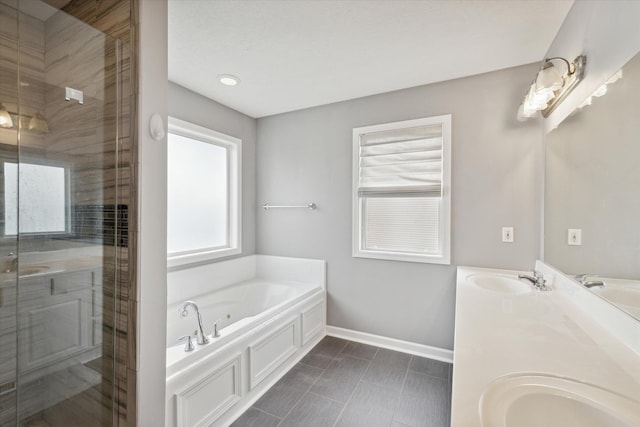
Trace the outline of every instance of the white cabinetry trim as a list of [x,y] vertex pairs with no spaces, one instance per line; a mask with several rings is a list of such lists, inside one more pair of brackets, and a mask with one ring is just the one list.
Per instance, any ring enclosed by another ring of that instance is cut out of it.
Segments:
[[232,407],[241,398],[240,377],[241,353],[236,357],[218,366],[208,373],[204,375],[196,382],[183,389],[175,394],[176,402],[177,427],[196,427],[207,426],[214,422],[220,415]]

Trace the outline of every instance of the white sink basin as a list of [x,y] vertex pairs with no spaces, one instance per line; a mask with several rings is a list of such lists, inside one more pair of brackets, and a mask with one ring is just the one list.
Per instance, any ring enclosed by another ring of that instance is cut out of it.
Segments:
[[473,274],[468,276],[467,279],[482,289],[505,294],[520,294],[527,293],[532,291],[532,286],[527,282],[518,279],[514,276],[486,273],[488,274]]
[[636,287],[632,287],[623,285],[614,285],[608,284],[604,287],[594,287],[590,290],[637,318],[640,319],[640,289]]
[[539,374],[518,374],[511,376],[503,377],[493,382],[483,394],[480,403],[480,415],[483,427],[640,427],[640,403],[611,391],[592,385],[564,378]]
[[591,290],[602,296],[612,302],[618,304],[640,308],[640,289],[622,286],[608,285],[604,287],[591,288]]

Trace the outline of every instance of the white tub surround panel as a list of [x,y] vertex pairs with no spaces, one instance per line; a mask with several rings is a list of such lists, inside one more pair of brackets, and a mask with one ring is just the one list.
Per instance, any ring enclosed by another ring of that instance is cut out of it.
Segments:
[[225,261],[192,266],[185,268],[175,268],[170,270],[167,275],[167,301],[169,305],[183,302],[196,296],[211,292],[218,289],[237,283],[245,281],[255,277],[256,267],[256,260],[254,255],[232,259]]
[[325,288],[326,278],[326,262],[321,260],[316,260],[276,256],[262,255],[255,255],[256,268],[256,277],[282,282],[291,283],[299,283],[319,285]]
[[183,268],[174,268],[167,273],[167,297],[169,305],[179,303],[203,294],[235,284],[257,278],[265,279],[275,282],[309,284],[325,287],[326,277],[326,262],[322,260],[295,258],[262,255],[252,255],[238,258]]
[[[609,333],[606,326],[606,315],[602,318],[588,314],[578,304],[557,272],[539,263],[536,268],[543,271],[552,291],[542,292],[533,290],[529,283],[523,280],[524,291],[515,290],[518,271],[496,270],[459,267],[457,273],[456,317],[452,416],[452,427],[470,427],[481,426],[480,406],[483,393],[501,381],[513,381],[506,377],[528,373],[545,378],[556,377],[572,379],[572,384],[591,385],[611,391],[617,396],[638,400],[640,396],[640,357],[628,345]],[[480,277],[507,277],[494,290],[486,288],[494,285],[476,279]],[[640,406],[638,406],[638,420],[640,420]],[[484,399],[492,398],[485,394]]]
[[297,352],[300,347],[299,319],[297,315],[286,321],[283,327],[277,329],[270,334],[248,345],[249,365],[249,388],[253,389],[288,359]]
[[[326,319],[325,261],[263,256],[248,256],[190,269],[170,272],[170,286],[183,288],[170,290],[168,309],[166,427],[205,426],[227,426],[263,394],[312,348],[325,335]],[[197,319],[191,308],[188,316],[181,318],[176,308],[186,299],[192,299],[199,307],[205,332],[211,337],[208,344],[196,345],[192,351],[184,352],[184,343],[175,344],[180,336],[191,334],[197,325]],[[218,321],[220,337],[212,337],[213,322]]]
[[[268,313],[263,316],[258,316],[256,324],[247,325],[240,330],[232,332],[223,329],[220,338],[212,338],[210,343],[202,346],[195,345],[197,349],[188,353],[183,352],[183,345],[167,349],[166,427],[207,426],[227,426],[254,403],[325,336],[325,297],[323,292],[318,292],[308,299],[289,306],[276,314]],[[322,314],[311,327],[316,333],[304,340],[303,319],[306,313],[314,310],[319,304],[322,308]],[[221,389],[211,393],[203,400],[198,390],[207,389],[212,382],[218,384]]]
[[216,365],[204,372],[200,378],[175,393],[176,405],[176,420],[178,425],[188,426],[207,425],[214,421],[223,413],[240,400],[240,370],[241,356],[238,354],[229,361]]

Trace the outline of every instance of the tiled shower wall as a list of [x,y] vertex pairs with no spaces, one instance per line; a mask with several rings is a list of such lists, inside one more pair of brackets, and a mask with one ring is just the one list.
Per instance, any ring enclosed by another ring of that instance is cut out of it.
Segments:
[[[43,112],[51,130],[46,136],[23,131],[20,142],[21,156],[28,156],[31,151],[74,166],[72,238],[56,239],[50,236],[20,240],[20,251],[67,249],[88,241],[116,247],[116,252],[105,256],[103,267],[105,308],[116,306],[115,315],[104,315],[103,342],[104,368],[103,395],[108,409],[112,398],[115,402],[116,425],[123,426],[135,425],[136,340],[135,335],[136,304],[135,277],[135,240],[130,237],[135,234],[135,195],[136,183],[134,169],[136,92],[131,82],[135,82],[134,37],[136,5],[135,0],[52,0],[47,2],[82,21],[73,23],[61,14],[55,14],[44,22],[25,14],[21,14],[19,31],[14,9],[6,8],[0,27],[0,42],[2,66],[0,81],[4,104],[11,111],[17,111],[19,89],[22,115],[32,116],[37,111]],[[15,314],[1,312],[3,329],[0,333],[0,360],[9,367],[15,366],[15,338],[4,342],[1,338],[15,336]],[[85,93],[84,107],[66,102],[62,91],[69,76]],[[16,130],[0,129],[0,139],[4,148],[3,158],[17,160],[17,151],[9,148],[17,146]],[[15,393],[5,393],[0,400],[0,412],[15,405]],[[2,253],[17,252],[15,239],[3,239],[0,243]],[[119,40],[118,44],[110,42],[89,27],[95,28]],[[21,87],[16,88],[18,58],[20,63]],[[69,39],[82,40],[78,45],[69,46]],[[109,365],[115,367],[115,376],[111,377]],[[20,52],[18,56],[18,30],[20,42]]]
[[[75,168],[76,181],[74,192],[76,209],[85,213],[83,225],[76,223],[76,233],[80,230],[82,238],[97,237],[96,233],[107,232],[104,221],[100,230],[97,220],[101,216],[110,222],[112,217],[119,232],[115,259],[105,258],[104,276],[115,275],[115,285],[114,294],[116,310],[114,319],[104,318],[105,325],[115,327],[115,334],[103,337],[103,351],[105,355],[115,343],[115,399],[117,426],[134,426],[136,421],[135,395],[136,385],[136,348],[135,323],[137,310],[136,273],[133,267],[136,263],[136,169],[136,70],[135,65],[137,0],[45,0],[48,4],[61,9],[84,23],[120,40],[120,47],[117,51],[110,49],[111,45],[96,46],[99,53],[106,46],[107,50],[105,57],[75,64],[74,74],[79,72],[89,85],[98,71],[86,66],[94,63],[107,68],[104,82],[95,86],[107,88],[117,84],[118,98],[106,99],[104,115],[101,119],[105,121],[103,150],[118,150],[115,156],[104,152],[92,157],[89,146],[82,147],[82,128],[68,129],[61,133],[56,144],[65,144],[61,148],[70,154],[86,156],[81,167]],[[70,31],[82,31],[83,24],[79,23],[73,28],[52,24],[46,29],[48,38]],[[115,133],[112,128],[117,122],[119,141],[107,140]],[[110,89],[102,93],[84,93],[90,97],[109,96]],[[114,110],[111,105],[117,102],[119,121],[108,112]],[[52,119],[57,114],[66,114],[61,110],[50,112]],[[104,159],[117,159],[115,164],[104,163]],[[70,46],[61,46],[58,54],[62,54]],[[54,48],[50,61],[54,64],[56,52]],[[89,56],[91,50],[89,41],[87,45]],[[97,38],[94,43],[102,43]],[[105,305],[110,303],[106,297]]]

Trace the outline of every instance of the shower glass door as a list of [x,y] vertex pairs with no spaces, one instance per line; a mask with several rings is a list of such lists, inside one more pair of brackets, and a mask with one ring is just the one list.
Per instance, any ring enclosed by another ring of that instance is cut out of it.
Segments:
[[113,426],[114,414],[114,341],[116,262],[118,240],[118,110],[120,42],[38,0],[0,0],[0,194],[0,280],[0,426]]

